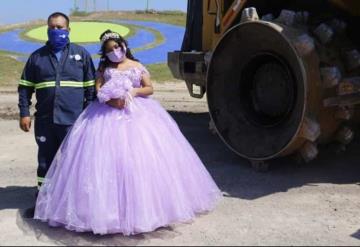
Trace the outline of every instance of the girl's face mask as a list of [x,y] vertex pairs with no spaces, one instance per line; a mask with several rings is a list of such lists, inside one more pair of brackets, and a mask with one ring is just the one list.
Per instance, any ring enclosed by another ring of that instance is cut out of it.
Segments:
[[123,61],[124,61],[124,60],[126,56],[126,47],[122,47],[124,48],[124,52],[120,47],[116,49],[111,52],[107,53],[106,55],[109,59],[111,61],[115,63],[119,63]]

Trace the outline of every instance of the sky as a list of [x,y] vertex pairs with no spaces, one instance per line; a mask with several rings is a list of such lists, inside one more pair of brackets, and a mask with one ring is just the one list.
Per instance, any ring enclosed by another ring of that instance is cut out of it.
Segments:
[[[56,11],[60,11],[69,14],[70,10],[74,8],[74,2],[76,1],[80,9],[85,9],[85,4],[86,0],[0,0],[0,25],[20,23],[38,19],[46,19],[49,14]],[[108,4],[110,10],[145,10],[148,2],[149,4],[149,9],[162,10],[180,10],[185,12],[187,8],[187,0],[91,0],[87,0],[88,4],[88,11],[94,11],[94,2],[96,2],[96,10],[107,10]]]

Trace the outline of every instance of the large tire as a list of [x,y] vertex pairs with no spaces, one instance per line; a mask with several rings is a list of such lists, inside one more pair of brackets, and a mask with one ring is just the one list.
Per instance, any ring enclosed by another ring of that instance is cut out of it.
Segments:
[[[308,162],[316,158],[318,153],[317,144],[335,141],[344,146],[350,143],[354,135],[353,131],[343,123],[352,119],[352,104],[356,104],[358,95],[353,95],[355,100],[349,100],[341,89],[347,77],[356,75],[358,67],[356,60],[345,54],[352,50],[350,43],[344,35],[345,24],[338,20],[314,20],[308,24],[309,16],[307,12],[282,11],[277,20],[267,14],[262,21],[257,20],[255,11],[244,10],[242,22],[229,30],[219,42],[213,53],[208,69],[206,89],[210,115],[218,134],[228,147],[241,156],[254,161],[262,161],[299,152],[304,161]],[[339,94],[344,94],[344,98],[339,98]]]

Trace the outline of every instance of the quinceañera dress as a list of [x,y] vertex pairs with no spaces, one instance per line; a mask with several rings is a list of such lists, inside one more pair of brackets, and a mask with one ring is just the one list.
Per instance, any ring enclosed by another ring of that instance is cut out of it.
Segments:
[[34,218],[48,223],[52,226],[62,226],[68,229],[81,232],[90,231],[96,234],[120,233],[127,235],[153,231],[157,228],[180,222],[188,222],[198,214],[212,210],[221,195],[219,190],[198,156],[180,131],[176,123],[157,101],[149,97],[136,97],[121,110],[108,106],[105,102],[112,98],[125,98],[131,88],[141,86],[142,75],[148,72],[144,66],[123,70],[107,68],[104,73],[105,82],[98,94],[98,100],[91,104],[79,117],[57,153],[38,195]]

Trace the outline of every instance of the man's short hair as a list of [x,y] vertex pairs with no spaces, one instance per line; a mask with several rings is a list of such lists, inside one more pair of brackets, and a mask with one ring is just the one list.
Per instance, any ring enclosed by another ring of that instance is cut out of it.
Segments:
[[48,18],[47,23],[49,23],[52,18],[55,18],[60,16],[66,19],[67,25],[68,27],[70,22],[70,21],[69,17],[65,14],[61,12],[55,12],[51,14]]

